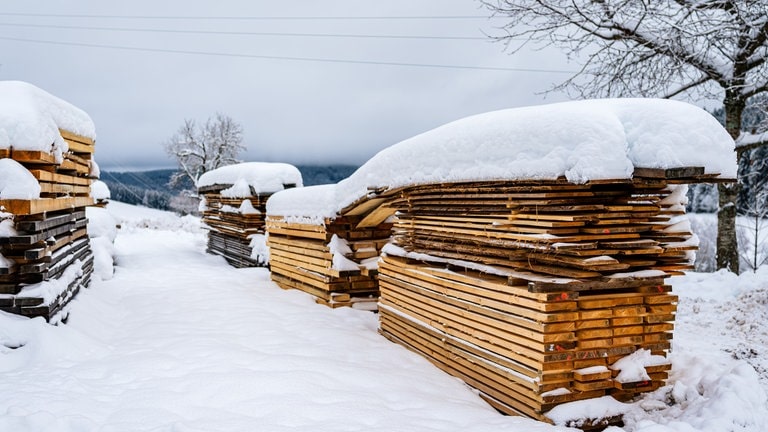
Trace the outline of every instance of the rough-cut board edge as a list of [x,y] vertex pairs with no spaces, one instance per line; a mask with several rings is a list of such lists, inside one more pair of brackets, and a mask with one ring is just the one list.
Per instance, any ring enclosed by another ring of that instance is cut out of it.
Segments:
[[22,220],[16,222],[16,229],[20,232],[24,233],[33,232],[38,232],[44,229],[75,221],[79,219],[83,219],[86,215],[84,210],[57,215],[51,215],[45,219],[41,220],[34,220],[30,221]]
[[[537,293],[556,292],[565,290],[578,291],[612,290],[619,289],[631,289],[646,286],[655,286],[664,284],[664,279],[670,275],[668,274],[664,276],[643,278],[639,277],[615,278],[602,277],[591,280],[574,280],[571,282],[562,283],[558,282],[551,282],[541,279],[532,281],[528,280],[528,291]],[[526,279],[530,278],[524,275],[519,275],[515,278]]]
[[635,167],[633,174],[634,177],[666,179],[683,178],[691,178],[704,175],[705,169],[704,167],[693,167],[661,168],[653,168]]
[[[467,187],[471,188],[497,184],[510,185],[576,185],[571,183],[564,177],[560,177],[554,180],[517,180],[503,179],[478,181],[420,184],[404,186],[395,188],[383,187],[369,187],[366,195],[359,198],[337,212],[339,217],[349,215],[367,215],[386,205],[395,199],[400,192],[407,190],[411,192],[422,189],[427,190],[437,190],[444,188]],[[674,183],[726,183],[735,182],[737,179],[720,177],[720,174],[704,174],[704,167],[649,168],[639,167],[634,170],[633,178],[625,179],[608,179],[592,180],[585,183],[586,185],[605,184],[618,184],[652,180]]]
[[[68,313],[65,309],[67,305],[72,301],[79,292],[81,288],[87,288],[90,284],[91,277],[93,272],[94,257],[91,255],[82,264],[83,274],[77,278],[61,293],[56,298],[51,305],[34,307],[22,307],[21,314],[33,317],[38,316],[42,316],[49,322],[56,322],[67,318]],[[60,316],[61,313],[66,316]]]
[[32,164],[53,165],[57,165],[54,154],[42,151],[15,150],[12,148],[9,149],[0,149],[0,158],[9,158],[21,163]]
[[42,170],[30,170],[29,172],[40,182],[47,182],[77,185],[86,186],[90,186],[91,180],[87,178],[68,175],[67,174],[53,173]]
[[93,205],[95,201],[90,197],[69,197],[67,198],[49,198],[30,200],[0,200],[0,207],[15,215],[27,215],[40,214],[48,212],[85,207]]
[[63,129],[59,129],[60,134],[63,139],[76,142],[90,146],[94,146],[95,142],[93,139],[76,134]]

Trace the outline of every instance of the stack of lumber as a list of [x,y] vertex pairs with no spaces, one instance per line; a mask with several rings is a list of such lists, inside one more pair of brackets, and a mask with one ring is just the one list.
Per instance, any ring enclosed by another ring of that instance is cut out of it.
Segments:
[[229,264],[237,268],[267,266],[269,257],[260,250],[266,250],[265,237],[265,226],[266,202],[271,195],[278,191],[303,186],[300,172],[292,165],[280,163],[248,162],[223,167],[207,172],[201,176],[197,183],[198,193],[201,198],[202,219],[208,230],[207,252],[213,254],[222,256]]
[[[567,410],[558,404],[606,395],[624,398],[660,386],[670,366],[664,355],[669,349],[677,301],[667,282],[668,277],[690,268],[697,243],[684,217],[685,183],[732,180],[737,174],[733,139],[712,116],[695,106],[668,100],[613,99],[575,102],[495,111],[460,119],[383,149],[346,179],[325,190],[277,194],[268,202],[270,243],[277,244],[283,236],[293,238],[294,255],[304,249],[301,237],[316,238],[318,262],[312,270],[297,271],[298,256],[281,258],[297,278],[310,272],[321,289],[332,279],[320,271],[328,267],[333,223],[348,223],[354,230],[392,223],[392,237],[378,263],[381,334],[424,355],[441,368],[465,380],[499,410],[545,420]],[[586,419],[596,425],[608,419]]]
[[[403,189],[389,205],[397,209],[391,245],[386,246],[379,268],[381,334],[422,354],[439,367],[475,387],[486,400],[502,412],[547,420],[546,412],[561,403],[610,395],[622,400],[663,385],[670,364],[662,359],[670,346],[677,300],[666,280],[670,276],[692,268],[692,252],[698,245],[683,215],[686,186],[675,184],[718,180],[700,167],[670,170],[636,169],[633,179],[603,180],[577,184],[561,181],[507,181],[425,185]],[[657,358],[645,365],[647,376],[621,379],[611,367],[622,357],[645,350]]]
[[370,309],[375,307],[378,296],[376,263],[381,250],[388,241],[391,233],[391,223],[383,222],[370,226],[360,226],[362,217],[349,214],[332,218],[326,218],[322,224],[305,223],[275,215],[268,215],[266,220],[272,280],[285,289],[298,289],[313,295],[318,303],[333,307],[350,306]]
[[255,194],[249,197],[241,197],[235,198],[222,196],[221,191],[232,185],[215,185],[199,188],[198,192],[206,204],[202,212],[202,219],[208,229],[207,253],[223,256],[229,264],[237,268],[263,266],[267,265],[266,259],[258,257],[252,257],[253,251],[251,245],[252,235],[264,234],[264,216],[266,212],[265,206],[268,195]]
[[15,150],[11,148],[0,149],[0,159],[7,158],[15,160],[24,166],[37,180],[40,186],[40,199],[30,200],[4,200],[2,205],[13,214],[36,213],[59,210],[65,208],[80,207],[93,204],[90,196],[91,174],[91,162],[94,149],[94,143],[92,139],[76,135],[62,130],[58,131],[71,150],[63,154],[63,159],[59,164],[55,155],[43,151]]
[[7,261],[7,265],[0,268],[0,310],[30,316],[41,316],[48,320],[61,319],[62,309],[81,288],[88,285],[93,266],[93,258],[86,230],[85,207],[95,204],[90,194],[90,166],[95,145],[92,139],[61,130],[60,134],[69,147],[59,163],[53,154],[42,151],[26,151],[9,148],[0,150],[0,157],[13,159],[38,181],[40,188],[39,198],[27,199],[0,199],[0,208],[13,231],[0,238],[0,254]]

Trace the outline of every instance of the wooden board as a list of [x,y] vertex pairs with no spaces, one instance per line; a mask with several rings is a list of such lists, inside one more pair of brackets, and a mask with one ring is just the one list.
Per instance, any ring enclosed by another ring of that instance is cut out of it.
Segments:
[[29,215],[77,208],[89,206],[94,204],[94,200],[89,197],[69,197],[67,198],[45,198],[30,200],[0,200],[0,207],[6,208],[4,210],[15,215]]
[[0,158],[10,158],[24,165],[53,165],[57,164],[55,157],[52,153],[41,151],[18,150],[12,149],[0,149]]
[[91,146],[95,144],[94,140],[91,138],[76,134],[66,130],[60,129],[59,130],[60,135],[66,140],[80,143]]

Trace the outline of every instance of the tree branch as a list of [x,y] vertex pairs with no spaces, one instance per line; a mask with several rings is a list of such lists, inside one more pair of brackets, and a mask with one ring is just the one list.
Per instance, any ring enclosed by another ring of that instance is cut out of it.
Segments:
[[695,80],[672,91],[662,95],[662,97],[668,99],[678,95],[687,91],[693,88],[706,83],[712,80],[709,76],[703,75],[699,80]]
[[736,146],[737,158],[740,158],[743,153],[750,150],[767,145],[768,145],[768,131],[757,134],[742,132],[736,141]]

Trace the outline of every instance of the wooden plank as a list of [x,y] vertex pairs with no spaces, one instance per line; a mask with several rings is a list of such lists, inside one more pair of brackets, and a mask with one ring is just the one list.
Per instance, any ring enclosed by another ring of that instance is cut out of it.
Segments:
[[56,183],[40,182],[41,194],[68,195],[79,195],[88,196],[90,192],[90,188],[87,186],[80,186]]
[[372,228],[377,226],[383,223],[396,212],[396,209],[391,207],[387,205],[380,205],[375,209],[371,211],[357,224],[357,228]]
[[4,149],[3,153],[0,154],[0,157],[13,159],[23,164],[31,164],[56,165],[57,163],[55,157],[52,153],[41,151],[22,150],[10,149]]
[[16,215],[30,215],[89,206],[96,202],[90,197],[63,197],[61,198],[45,198],[30,200],[0,200],[0,207],[4,207],[6,211]]
[[60,134],[65,140],[78,142],[84,144],[91,146],[95,144],[94,140],[91,138],[76,134],[72,132],[63,129],[59,129]]
[[90,154],[94,153],[94,146],[75,141],[66,140],[68,147],[69,151],[82,154]]
[[665,169],[661,168],[648,168],[636,167],[633,173],[633,177],[660,178],[668,179],[685,178],[690,178],[703,175],[705,170],[704,167],[689,167],[669,168]]
[[38,181],[56,183],[86,186],[90,186],[91,182],[91,179],[63,174],[48,172],[50,171],[32,169],[30,172]]
[[318,260],[282,251],[278,249],[273,249],[270,254],[270,262],[281,262],[287,265],[293,265],[298,268],[308,270],[316,273],[338,278],[360,274],[360,270],[340,270],[333,268],[331,262],[323,260]]

